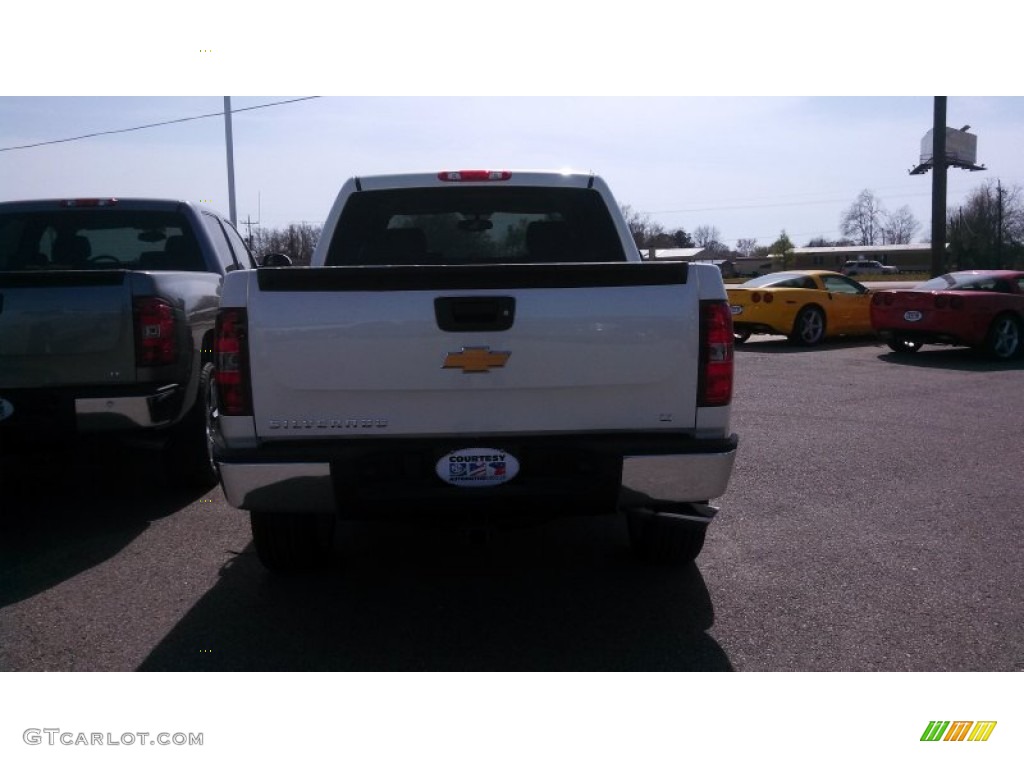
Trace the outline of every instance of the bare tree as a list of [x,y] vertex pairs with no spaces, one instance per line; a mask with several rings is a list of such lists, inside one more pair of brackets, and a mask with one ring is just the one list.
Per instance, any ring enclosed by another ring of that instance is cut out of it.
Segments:
[[921,225],[914,216],[909,206],[905,205],[896,211],[891,213],[886,212],[883,214],[882,235],[883,244],[906,244],[911,243],[914,236]]
[[636,211],[629,205],[622,205],[621,210],[628,227],[638,248],[644,248],[652,246],[658,247],[654,241],[660,235],[664,234],[664,229],[647,214]]
[[703,248],[709,248],[715,243],[719,243],[720,234],[719,230],[715,227],[708,225],[701,225],[694,230],[693,239],[697,246]]
[[997,180],[988,180],[969,195],[962,206],[948,212],[947,230],[950,246],[950,253],[958,268],[991,268],[1024,265],[1024,191],[1018,186],[1006,188]]
[[737,242],[735,250],[743,257],[749,257],[757,247],[757,240],[754,238],[739,238]]
[[856,245],[875,245],[881,236],[881,218],[884,212],[880,201],[870,190],[866,189],[860,193],[855,201],[842,215],[840,221],[840,230],[843,235],[854,239]]
[[251,248],[254,256],[259,260],[268,253],[283,253],[289,257],[294,265],[308,265],[321,233],[321,227],[307,222],[292,224],[284,229],[253,228]]

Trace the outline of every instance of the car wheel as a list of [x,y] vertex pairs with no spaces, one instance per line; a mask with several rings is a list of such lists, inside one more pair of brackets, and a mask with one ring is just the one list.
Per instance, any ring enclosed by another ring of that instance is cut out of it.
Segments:
[[250,512],[250,522],[255,550],[262,564],[269,570],[277,572],[295,572],[315,569],[325,565],[333,542],[336,518],[333,514],[278,512],[262,510]]
[[813,346],[818,344],[825,338],[826,326],[824,312],[818,307],[808,306],[800,310],[795,321],[793,331],[789,338],[792,342],[802,346]]
[[921,342],[915,341],[903,336],[896,336],[886,342],[891,350],[898,354],[911,354],[917,352],[923,345]]
[[692,562],[700,553],[705,542],[706,524],[686,521],[663,515],[644,507],[625,509],[631,549],[635,556],[643,562],[654,564],[684,564]]
[[175,483],[202,490],[208,489],[218,482],[219,478],[212,454],[212,418],[215,408],[213,382],[213,364],[207,363],[202,368],[195,402],[189,412],[171,431],[164,449],[164,456],[167,474]]
[[734,331],[734,343],[738,345],[745,343],[749,339],[752,334],[749,330],[744,330],[740,331]]
[[983,350],[991,357],[998,360],[1008,360],[1019,354],[1021,347],[1021,336],[1022,332],[1021,323],[1014,315],[1004,314],[995,318],[989,330]]

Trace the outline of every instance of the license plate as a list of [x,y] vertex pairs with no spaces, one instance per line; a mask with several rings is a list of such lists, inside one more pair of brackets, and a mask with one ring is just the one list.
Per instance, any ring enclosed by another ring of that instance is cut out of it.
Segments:
[[911,310],[904,313],[904,319],[909,322],[915,322],[920,321],[923,317],[921,311]]
[[738,315],[742,314],[743,310],[743,306],[734,305],[730,305],[731,315]]

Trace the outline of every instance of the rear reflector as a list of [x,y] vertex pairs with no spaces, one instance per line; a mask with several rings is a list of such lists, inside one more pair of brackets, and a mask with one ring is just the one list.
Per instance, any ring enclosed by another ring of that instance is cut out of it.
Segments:
[[714,407],[727,405],[731,402],[734,369],[733,358],[733,327],[730,307],[726,301],[713,300],[700,302],[700,361],[698,391],[698,407]]
[[443,171],[438,174],[438,180],[448,182],[471,182],[494,181],[506,181],[510,179],[512,175],[510,171],[468,170],[461,170],[457,171]]
[[136,364],[140,367],[149,367],[175,364],[177,355],[177,349],[174,310],[170,303],[163,299],[152,297],[136,299],[133,304],[136,350]]
[[214,347],[215,380],[217,385],[218,407],[220,415],[233,416],[252,416],[251,393],[248,377],[247,318],[245,310],[240,308],[227,308],[219,311],[216,321]]

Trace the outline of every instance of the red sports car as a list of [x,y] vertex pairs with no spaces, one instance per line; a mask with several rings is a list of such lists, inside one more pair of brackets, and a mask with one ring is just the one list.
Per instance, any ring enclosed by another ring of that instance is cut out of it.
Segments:
[[977,270],[951,273],[935,278],[909,289],[884,290],[874,294],[871,306],[871,321],[874,328],[896,353],[914,353],[925,343],[963,345],[978,349],[999,360],[1009,360],[1020,353],[1024,336],[1024,272],[1004,270]]

